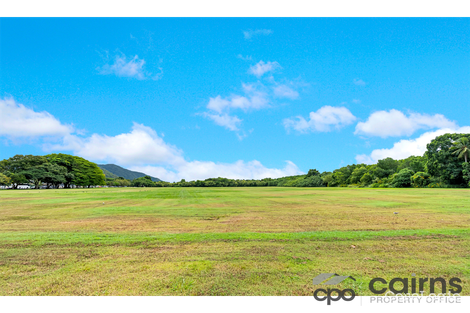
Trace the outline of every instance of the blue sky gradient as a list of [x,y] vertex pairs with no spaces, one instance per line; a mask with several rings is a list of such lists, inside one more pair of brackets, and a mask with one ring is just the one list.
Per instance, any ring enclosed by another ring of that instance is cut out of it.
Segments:
[[360,162],[372,163],[383,157],[401,158],[422,152],[432,136],[447,132],[470,132],[470,18],[447,18],[0,18],[0,124],[0,160],[18,154],[42,154],[57,152],[76,154],[98,163],[114,163],[129,168],[142,170],[166,180],[199,179],[217,176],[255,178],[296,174],[315,168],[321,171],[330,171],[345,165]]

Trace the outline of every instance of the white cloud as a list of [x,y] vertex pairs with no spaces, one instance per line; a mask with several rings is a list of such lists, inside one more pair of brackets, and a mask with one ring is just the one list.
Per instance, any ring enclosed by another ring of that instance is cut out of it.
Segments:
[[183,178],[187,180],[203,179],[215,177],[250,179],[272,177],[272,178],[293,175],[297,175],[302,173],[295,164],[289,161],[283,169],[267,168],[256,160],[245,162],[240,160],[234,163],[218,163],[207,161],[188,161],[184,159],[182,151],[176,147],[167,143],[151,128],[134,122],[131,132],[112,136],[94,134],[87,138],[82,138],[72,135],[64,139],[64,145],[51,146],[51,150],[71,150],[77,155],[95,162],[112,162],[123,166],[127,166],[131,169],[140,171],[167,181],[176,181]]
[[162,68],[159,68],[161,72],[158,74],[154,75],[144,69],[145,63],[146,63],[144,59],[139,59],[136,54],[132,59],[128,60],[125,55],[121,56],[116,56],[115,60],[113,64],[106,64],[103,66],[97,68],[100,74],[105,75],[115,75],[119,77],[127,77],[142,80],[150,78],[156,80],[161,78],[163,74]]
[[347,108],[341,107],[323,106],[315,112],[310,112],[308,121],[301,116],[296,117],[296,119],[290,118],[284,120],[284,125],[287,130],[291,128],[297,131],[304,133],[311,131],[326,132],[330,131],[334,128],[339,129],[352,123],[357,119]]
[[366,82],[361,79],[357,78],[356,77],[353,81],[354,84],[358,86],[365,86],[366,84]]
[[378,136],[383,138],[397,136],[409,136],[419,129],[446,128],[453,128],[457,127],[456,123],[449,120],[440,114],[430,115],[427,114],[411,113],[408,117],[400,111],[393,109],[388,112],[386,111],[378,111],[371,114],[366,122],[359,122],[356,127],[355,134],[361,134],[371,136]]
[[352,102],[356,104],[362,103],[361,102],[361,100],[357,99],[353,99]]
[[[214,98],[210,98],[207,106],[206,107],[209,111],[201,114],[201,115],[214,121],[217,125],[225,127],[232,131],[239,131],[239,125],[243,121],[236,116],[229,115],[230,110],[240,109],[246,112],[252,110],[258,110],[269,106],[268,95],[263,91],[259,90],[260,86],[256,86],[253,84],[242,84],[242,88],[245,94],[244,96],[238,95],[232,95],[227,98],[222,98],[220,95]],[[239,136],[239,139],[244,137]]]
[[356,156],[357,163],[362,163],[373,164],[380,160],[389,157],[399,160],[400,159],[404,159],[410,156],[422,156],[426,150],[426,145],[438,136],[448,133],[470,133],[470,125],[458,128],[443,128],[435,131],[423,133],[422,135],[415,139],[401,140],[395,143],[391,149],[379,149],[373,150],[371,154],[369,155],[364,154]]
[[246,55],[248,56],[244,56],[240,54],[238,54],[237,57],[238,58],[245,61],[252,61],[252,56]]
[[263,75],[268,72],[273,71],[281,67],[278,62],[271,62],[269,61],[265,63],[265,62],[261,60],[256,64],[250,67],[248,71],[249,74],[252,74],[259,78]]
[[279,85],[275,87],[274,86],[273,92],[274,90],[274,95],[280,98],[283,98],[296,99],[299,97],[299,93],[288,86],[286,85]]
[[49,150],[73,150],[75,154],[90,160],[98,160],[117,163],[123,165],[130,165],[154,163],[169,164],[177,164],[184,161],[182,157],[182,152],[175,147],[165,143],[152,128],[140,124],[134,123],[131,132],[114,136],[94,134],[86,139],[71,135],[64,138],[64,144],[50,147]]
[[214,121],[217,125],[222,126],[232,131],[237,131],[239,130],[238,125],[243,121],[240,119],[236,116],[231,116],[226,113],[222,114],[214,114],[206,112],[202,115]]
[[71,126],[63,124],[48,112],[36,112],[32,109],[27,108],[23,104],[17,103],[14,99],[11,98],[7,99],[0,99],[0,136],[4,136],[13,138],[26,137],[57,136],[63,136],[73,131]]
[[256,110],[269,106],[268,96],[265,92],[258,90],[257,87],[252,84],[242,84],[242,87],[245,93],[245,96],[236,95],[232,95],[227,98],[222,98],[220,95],[214,98],[210,98],[207,108],[212,111],[220,113],[233,109],[241,109],[245,112],[249,110]]
[[218,96],[214,98],[210,98],[208,103],[207,108],[213,111],[219,112],[220,113],[230,106],[231,105],[231,101],[224,99],[219,95],[220,96]]
[[286,161],[286,165],[283,169],[268,168],[264,166],[257,160],[246,162],[240,160],[234,163],[220,163],[197,161],[187,162],[171,170],[157,166],[132,167],[131,169],[145,173],[159,178],[166,181],[177,181],[184,179],[188,181],[193,180],[203,180],[207,178],[214,178],[221,177],[233,179],[251,179],[274,178],[303,174],[296,165],[290,161]]
[[273,31],[268,29],[258,29],[256,30],[251,30],[243,31],[244,37],[247,40],[249,40],[253,38],[254,37],[264,35],[269,35],[273,33]]

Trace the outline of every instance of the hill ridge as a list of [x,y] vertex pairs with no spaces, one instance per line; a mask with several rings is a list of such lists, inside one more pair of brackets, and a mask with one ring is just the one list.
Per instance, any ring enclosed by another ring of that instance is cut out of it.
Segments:
[[113,164],[97,164],[103,171],[106,177],[111,178],[123,177],[124,178],[130,180],[145,176],[150,176],[152,180],[152,181],[156,182],[161,181],[159,178],[153,177],[144,173],[140,172],[134,171],[129,170],[117,165]]

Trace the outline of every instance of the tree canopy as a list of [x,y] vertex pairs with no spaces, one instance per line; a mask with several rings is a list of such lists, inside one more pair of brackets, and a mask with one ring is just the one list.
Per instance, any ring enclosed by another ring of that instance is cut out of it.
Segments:
[[63,184],[65,188],[69,188],[73,185],[87,187],[105,184],[105,177],[101,169],[95,164],[80,157],[63,154],[51,154],[44,156],[22,155],[16,155],[8,159],[0,161],[0,173],[8,177],[15,190],[19,184],[28,183],[34,184],[35,188],[39,188],[44,182],[47,187],[53,186],[57,188],[59,185]]

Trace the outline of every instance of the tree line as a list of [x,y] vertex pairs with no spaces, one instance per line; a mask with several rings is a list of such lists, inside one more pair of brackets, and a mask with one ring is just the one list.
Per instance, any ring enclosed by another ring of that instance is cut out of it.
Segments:
[[57,188],[61,184],[65,189],[74,186],[80,186],[87,187],[101,185],[116,187],[248,187],[274,186],[295,187],[360,187],[383,188],[392,187],[397,188],[416,187],[423,188],[470,187],[470,134],[446,134],[437,137],[427,145],[427,149],[423,156],[413,156],[400,160],[395,160],[389,157],[378,161],[376,165],[354,164],[345,166],[330,172],[320,172],[315,169],[310,169],[306,175],[289,176],[275,179],[267,178],[256,180],[217,178],[211,178],[204,180],[187,181],[183,179],[179,182],[171,183],[162,181],[154,182],[150,176],[139,177],[131,181],[121,177],[115,178],[105,177],[102,170],[95,164],[79,157],[63,154],[52,154],[44,156],[27,156],[17,155],[9,159],[0,161],[0,184],[7,185],[12,184],[14,189],[20,183],[31,183],[37,187],[43,184]]
[[0,185],[10,185],[16,190],[20,184],[33,184],[35,188],[39,188],[44,184],[49,188],[59,188],[59,186],[66,188],[77,187],[89,187],[105,184],[105,176],[100,168],[94,163],[80,157],[64,154],[50,154],[45,156],[23,155],[19,155],[0,161]]
[[315,169],[310,169],[306,175],[291,176],[274,179],[268,178],[257,180],[214,178],[203,180],[189,181],[183,180],[173,183],[163,182],[152,182],[148,176],[131,181],[130,186],[151,187],[242,187],[271,186],[298,187],[360,187],[383,188],[391,187],[398,188],[414,187],[419,188],[431,188],[435,187],[444,188],[457,188],[470,187],[470,149],[469,151],[470,134],[446,134],[437,137],[427,145],[427,149],[423,156],[413,156],[400,160],[395,160],[389,157],[378,161],[377,164],[354,164],[345,166],[330,172],[320,172]]

